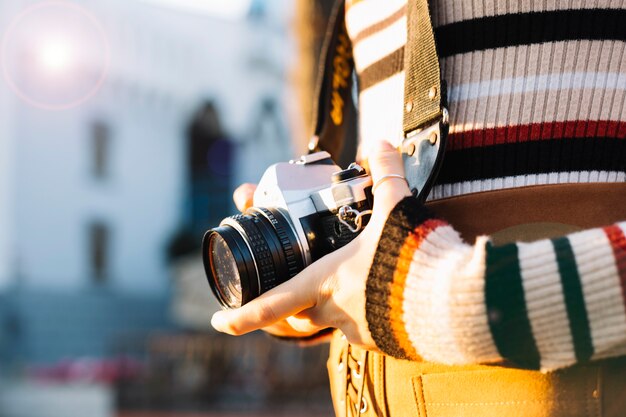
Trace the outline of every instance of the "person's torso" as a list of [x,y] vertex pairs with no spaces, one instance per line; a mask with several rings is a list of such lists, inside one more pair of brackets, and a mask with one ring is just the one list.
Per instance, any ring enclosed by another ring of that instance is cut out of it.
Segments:
[[[539,0],[517,1],[494,0],[463,2],[452,0],[433,0],[431,7],[442,73],[448,84],[448,96],[451,126],[444,165],[430,197],[436,199],[483,191],[543,184],[626,182],[626,25],[626,0],[556,1]],[[360,155],[365,158],[372,143],[386,139],[397,144],[402,140],[404,84],[404,46],[406,42],[406,0],[349,0],[346,21],[353,44],[360,91],[359,112]]]

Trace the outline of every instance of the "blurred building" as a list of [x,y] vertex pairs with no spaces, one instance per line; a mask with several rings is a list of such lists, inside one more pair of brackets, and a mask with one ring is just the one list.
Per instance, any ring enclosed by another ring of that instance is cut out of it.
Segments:
[[[104,82],[87,101],[65,110],[52,109],[33,103],[55,95],[41,92],[56,82],[26,51],[37,43],[28,37],[46,31],[45,25],[36,24],[36,30],[26,30],[32,14],[46,21],[45,2],[18,0],[0,0],[0,31],[5,35],[1,60],[6,78],[0,82],[0,356],[30,363],[57,361],[66,357],[102,357],[115,353],[116,345],[158,329],[168,329],[172,326],[168,309],[171,287],[167,250],[173,238],[185,227],[201,228],[231,213],[230,193],[237,182],[254,181],[268,164],[294,156],[291,144],[293,101],[286,87],[287,68],[294,54],[287,32],[293,6],[288,0],[253,1],[249,13],[240,19],[227,19],[184,11],[139,0],[83,0],[70,3],[87,12],[68,10],[87,27],[101,26],[106,45],[72,57],[70,84],[99,79],[99,72],[105,70]],[[194,142],[193,125],[208,109],[219,119],[219,130],[211,142]],[[192,171],[194,150],[201,152]],[[74,38],[89,45],[79,31]],[[110,65],[101,55],[110,50]]]

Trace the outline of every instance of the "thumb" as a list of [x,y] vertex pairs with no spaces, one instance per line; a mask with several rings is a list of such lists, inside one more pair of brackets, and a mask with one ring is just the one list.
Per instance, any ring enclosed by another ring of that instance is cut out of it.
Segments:
[[254,193],[258,185],[255,184],[246,183],[241,185],[234,191],[233,198],[236,206],[239,211],[244,212],[253,205],[253,199]]
[[387,215],[399,201],[411,194],[407,181],[404,179],[405,173],[401,154],[399,150],[386,141],[380,141],[372,151],[369,157],[369,165],[372,177],[372,182],[375,186],[374,207],[375,211],[384,210]]

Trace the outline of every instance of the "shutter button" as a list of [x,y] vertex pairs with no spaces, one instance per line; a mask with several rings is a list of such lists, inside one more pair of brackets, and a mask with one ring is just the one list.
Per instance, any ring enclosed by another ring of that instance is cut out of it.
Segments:
[[352,163],[347,169],[334,173],[332,175],[331,179],[334,184],[340,183],[355,178],[362,176],[367,175],[365,169],[356,163]]

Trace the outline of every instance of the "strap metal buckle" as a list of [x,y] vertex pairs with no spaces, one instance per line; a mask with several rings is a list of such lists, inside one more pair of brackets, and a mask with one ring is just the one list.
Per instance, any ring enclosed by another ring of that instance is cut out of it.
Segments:
[[406,178],[413,193],[420,201],[425,201],[432,186],[435,178],[439,170],[443,157],[449,126],[449,115],[448,111],[444,106],[440,117],[432,124],[428,126],[408,133],[401,145]]

